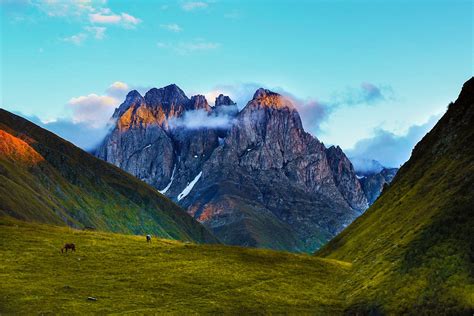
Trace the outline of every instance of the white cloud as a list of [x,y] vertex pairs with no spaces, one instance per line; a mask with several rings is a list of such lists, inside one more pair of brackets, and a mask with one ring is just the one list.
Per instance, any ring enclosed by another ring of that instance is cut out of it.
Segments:
[[116,14],[111,13],[109,9],[108,11],[103,11],[99,13],[93,13],[89,15],[90,22],[98,24],[113,24],[120,25],[126,28],[132,28],[141,22],[141,20],[131,15],[126,13]]
[[94,35],[94,38],[99,39],[99,40],[104,38],[105,36],[106,27],[90,26],[86,27],[85,26],[85,31],[86,30]]
[[57,17],[67,19],[72,22],[83,24],[85,29],[94,34],[95,38],[100,39],[104,38],[105,28],[101,28],[89,25],[89,23],[96,24],[110,24],[119,25],[128,29],[133,28],[141,22],[142,20],[126,12],[115,14],[111,9],[106,6],[107,2],[106,0],[29,0],[28,4],[30,4],[51,17]]
[[441,115],[433,115],[426,123],[419,125],[412,125],[404,135],[398,135],[386,130],[379,128],[374,130],[374,134],[372,137],[360,140],[355,144],[353,148],[345,150],[348,156],[360,159],[372,159],[380,162],[383,166],[390,167],[398,167],[409,159],[411,152],[414,147],[422,138],[436,123],[439,119]]
[[105,95],[89,94],[90,95],[71,98],[68,104],[69,108],[71,109],[73,114],[72,119],[73,123],[85,123],[93,127],[97,128],[104,125],[104,122],[107,122],[111,116],[115,108],[119,103],[120,101],[113,97]]
[[82,44],[85,39],[87,38],[87,34],[83,33],[78,33],[80,34],[72,35],[73,36],[63,38],[63,41],[73,43],[71,44],[77,45],[77,46]]
[[120,100],[124,99],[126,95],[131,89],[126,83],[118,81],[116,81],[108,87],[106,91],[107,95],[108,95]]
[[395,98],[393,89],[389,86],[385,85],[377,85],[372,83],[366,82],[362,82],[359,88],[347,88],[344,90],[333,94],[331,103],[335,105],[342,106],[348,106],[364,104],[372,105],[380,101],[393,101]]
[[[76,145],[86,150],[93,150],[103,139],[113,125],[110,120],[114,110],[124,99],[129,89],[134,89],[124,82],[116,81],[107,88],[104,95],[100,95],[95,93],[71,98],[65,106],[71,117],[51,118],[47,120],[42,120],[37,117],[27,116],[30,120],[70,141]],[[146,88],[135,88],[142,90]]]
[[221,113],[217,115],[213,115],[202,109],[197,110],[187,111],[181,117],[177,118],[172,118],[169,122],[170,128],[185,128],[189,129],[212,128],[228,129],[233,123],[233,117],[226,112]]
[[181,32],[182,30],[182,28],[177,24],[175,23],[171,23],[173,24],[161,24],[160,27],[164,29],[168,30],[172,32]]
[[197,9],[203,9],[208,7],[208,3],[201,1],[189,1],[191,2],[186,2],[181,5],[182,9],[186,11],[191,11]]
[[122,13],[121,16],[122,20],[127,24],[135,25],[140,23],[141,21],[141,20],[133,16],[126,13]]
[[94,150],[102,141],[110,130],[111,125],[103,125],[98,127],[94,127],[86,123],[74,123],[68,118],[62,118],[48,121],[42,120],[35,116],[28,116],[18,113],[20,115],[30,120],[36,124],[54,133],[71,142],[77,146],[85,150]]
[[224,84],[219,85],[215,86],[212,90],[204,94],[209,101],[214,102],[216,97],[220,94],[228,95],[233,101],[237,103],[237,106],[241,109],[252,99],[253,95],[258,88],[262,87],[262,85],[257,83],[250,82],[250,83]]
[[95,11],[97,7],[103,6],[104,1],[80,0],[71,0],[67,1],[61,0],[31,0],[30,3],[49,16],[54,17],[79,16],[83,15],[82,14]]
[[89,17],[90,21],[94,23],[101,23],[105,24],[112,23],[110,24],[119,23],[121,20],[121,16],[119,15],[108,15],[100,13],[93,13],[95,14],[90,14]]
[[187,42],[180,42],[174,43],[170,42],[168,43],[162,42],[158,42],[157,45],[159,48],[170,49],[177,53],[181,55],[186,55],[194,52],[214,50],[220,47],[220,43],[212,42],[205,41],[201,39],[197,39]]

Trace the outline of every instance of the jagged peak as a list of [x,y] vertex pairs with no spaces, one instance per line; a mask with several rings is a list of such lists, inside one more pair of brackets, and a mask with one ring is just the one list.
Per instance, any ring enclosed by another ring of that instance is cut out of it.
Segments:
[[257,99],[264,98],[272,96],[276,97],[280,97],[281,95],[277,93],[264,88],[258,88],[254,94],[253,99]]
[[208,103],[207,102],[207,100],[204,95],[198,94],[193,96],[192,95],[191,100],[195,101],[204,102]]
[[236,105],[236,103],[228,96],[221,94],[215,99],[215,105],[216,107],[221,106],[225,106]]
[[134,104],[143,102],[144,100],[143,96],[136,90],[131,90],[126,96],[125,101],[117,108],[116,109],[112,117],[115,118],[119,117],[129,109]]
[[253,99],[249,102],[256,104],[261,107],[272,108],[278,109],[287,108],[294,109],[294,105],[292,101],[288,98],[270,90],[262,88],[259,88],[254,94]]
[[207,101],[207,100],[204,95],[202,95],[198,94],[191,97],[189,105],[188,109],[189,108],[190,110],[203,109],[210,111],[211,110],[210,106]]
[[125,102],[129,101],[133,101],[139,99],[143,99],[143,96],[136,90],[132,90],[126,95],[126,99]]
[[332,152],[339,153],[343,153],[343,150],[339,147],[341,146],[336,145],[332,145],[328,148],[327,149],[327,150]]
[[174,103],[174,104],[187,102],[189,100],[183,90],[179,88],[176,84],[171,84],[161,88],[153,88],[148,91],[145,95],[145,99],[147,104],[151,105],[164,104]]

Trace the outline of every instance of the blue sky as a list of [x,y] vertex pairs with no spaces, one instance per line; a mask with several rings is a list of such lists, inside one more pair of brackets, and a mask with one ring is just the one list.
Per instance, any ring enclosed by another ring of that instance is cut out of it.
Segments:
[[[129,89],[136,88],[143,93],[147,88],[176,83],[189,95],[200,93],[212,98],[217,92],[227,92],[243,106],[255,88],[262,86],[292,95],[300,105],[305,128],[327,144],[338,144],[350,154],[381,160],[385,165],[398,165],[407,159],[412,146],[436,121],[445,110],[448,103],[456,98],[463,83],[473,75],[473,1],[446,1],[227,1],[223,0],[181,1],[77,1],[1,0],[1,49],[0,106],[32,118],[83,147],[90,147],[92,135],[99,135],[108,117]],[[392,144],[390,150],[384,151],[386,143]]]

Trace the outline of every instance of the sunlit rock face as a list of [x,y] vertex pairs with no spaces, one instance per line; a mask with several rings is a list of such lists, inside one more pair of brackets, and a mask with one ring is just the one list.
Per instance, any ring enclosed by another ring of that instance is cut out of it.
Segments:
[[[150,90],[143,98],[132,91],[113,116],[118,123],[97,150],[97,156],[122,168],[155,187],[187,209],[189,213],[207,226],[219,239],[228,244],[298,251],[313,251],[340,231],[367,208],[368,202],[351,164],[340,148],[326,148],[319,140],[304,131],[299,114],[290,99],[265,89],[258,89],[245,107],[239,111],[236,104],[228,97],[223,95],[218,96],[212,108],[201,94],[189,99],[175,84],[163,88]],[[225,119],[228,125],[199,124],[185,125],[199,113],[205,113],[204,122],[209,117],[220,123]],[[176,125],[177,121],[186,123]]]

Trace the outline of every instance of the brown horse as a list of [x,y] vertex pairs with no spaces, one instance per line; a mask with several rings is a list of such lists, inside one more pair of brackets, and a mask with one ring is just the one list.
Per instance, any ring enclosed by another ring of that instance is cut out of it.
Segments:
[[70,250],[75,252],[76,248],[75,250],[75,244],[73,243],[66,243],[62,249],[61,247],[61,252],[62,254],[64,250],[65,250],[67,254],[68,249],[72,249]]

